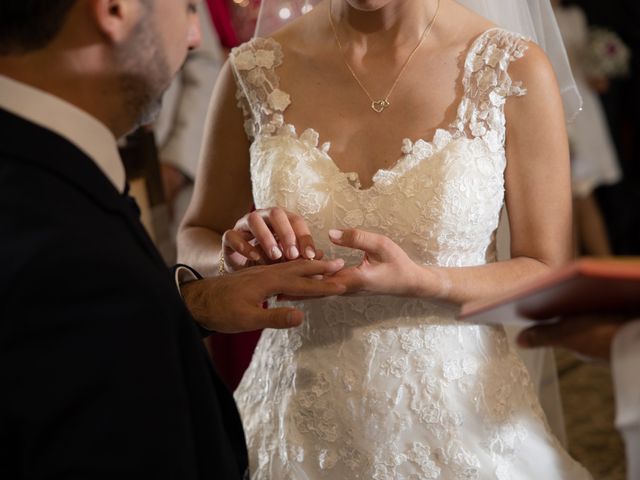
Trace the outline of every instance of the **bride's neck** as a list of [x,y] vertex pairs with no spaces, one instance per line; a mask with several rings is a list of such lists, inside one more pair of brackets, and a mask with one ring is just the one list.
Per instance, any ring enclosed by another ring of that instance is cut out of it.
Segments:
[[[367,47],[384,43],[387,47],[396,46],[414,42],[418,39],[434,16],[439,0],[330,0],[331,14],[337,29],[343,37],[343,41],[354,47]],[[351,5],[358,5],[358,9]]]

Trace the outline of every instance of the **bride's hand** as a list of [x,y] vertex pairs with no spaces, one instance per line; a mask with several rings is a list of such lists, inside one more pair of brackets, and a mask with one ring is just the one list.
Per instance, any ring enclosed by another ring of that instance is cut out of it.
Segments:
[[355,229],[347,229],[345,230],[330,230],[329,236],[332,242],[339,246],[361,250],[365,253],[361,264],[355,267],[348,267],[341,270],[332,277],[347,287],[346,294],[384,294],[404,296],[413,296],[417,293],[421,272],[420,267],[410,259],[403,249],[386,236]]
[[246,215],[239,219],[233,229],[225,231],[222,241],[225,268],[230,271],[235,271],[253,264],[265,264],[302,258],[309,259],[319,259],[323,256],[315,247],[310,231],[304,219],[300,216],[278,207],[257,210]]

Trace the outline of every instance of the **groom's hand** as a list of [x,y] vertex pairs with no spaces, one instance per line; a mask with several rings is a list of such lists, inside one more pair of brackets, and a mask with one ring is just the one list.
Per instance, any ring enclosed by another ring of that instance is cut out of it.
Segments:
[[344,261],[339,259],[330,261],[316,261],[302,260],[266,266],[258,266],[227,275],[209,278],[188,283],[182,286],[181,291],[187,307],[195,319],[206,329],[226,333],[232,333],[256,330],[266,328],[287,328],[301,325],[304,315],[301,311],[291,308],[263,309],[263,302],[271,296],[281,295],[289,297],[318,297],[339,295],[345,292],[346,287],[335,281],[329,282],[317,276],[333,275],[344,266]]

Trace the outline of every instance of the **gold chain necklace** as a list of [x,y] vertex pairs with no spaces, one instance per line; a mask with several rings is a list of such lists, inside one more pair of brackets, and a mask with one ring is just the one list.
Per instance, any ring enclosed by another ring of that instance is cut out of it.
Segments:
[[440,7],[440,0],[438,0],[436,11],[431,21],[424,30],[418,43],[408,56],[394,82],[384,98],[380,100],[374,100],[354,71],[347,60],[343,47],[339,39],[333,20],[331,12],[332,4],[330,0],[328,13],[329,17],[329,22],[333,31],[334,37],[340,51],[343,60],[354,79],[367,96],[371,102],[371,108],[378,113],[382,113],[386,108],[390,106],[389,98],[399,81],[401,77],[412,58],[424,41],[429,35],[436,21]]

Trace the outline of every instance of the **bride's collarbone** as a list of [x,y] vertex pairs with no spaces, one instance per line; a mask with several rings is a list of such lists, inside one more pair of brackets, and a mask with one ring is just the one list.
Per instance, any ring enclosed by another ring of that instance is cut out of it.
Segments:
[[[418,65],[411,71],[406,72],[389,95],[395,77],[388,72],[367,74],[360,79],[366,91],[358,84],[344,64],[329,60],[312,61],[302,58],[294,58],[293,61],[286,61],[278,68],[279,88],[290,95],[291,103],[285,111],[285,120],[291,124],[310,123],[317,131],[333,129],[346,133],[365,124],[368,131],[402,130],[407,137],[422,137],[430,128],[443,127],[447,120],[454,121],[455,110],[462,94],[460,66],[456,63],[440,64],[439,69],[428,65]],[[372,102],[386,100],[390,105],[379,113],[372,110]],[[326,129],[317,123],[325,121],[330,124]]]
[[320,143],[331,142],[331,152],[354,150],[360,151],[368,158],[371,152],[387,153],[386,158],[393,157],[397,158],[400,153],[403,139],[430,139],[438,128],[448,128],[455,119],[457,108],[455,91],[448,92],[437,99],[426,98],[399,89],[398,94],[389,98],[389,105],[381,114],[372,109],[371,102],[363,93],[356,90],[328,89],[324,87],[317,90],[311,89],[305,94],[291,95],[291,103],[284,113],[284,121],[294,126],[299,134],[309,128],[318,132]]
[[[461,60],[454,55],[442,55],[434,62],[420,61],[410,70],[406,72],[388,98],[389,106],[379,114],[372,109],[371,100],[354,79],[341,59],[324,51],[312,56],[307,52],[289,52],[285,51],[284,61],[277,69],[279,88],[290,95],[291,102],[284,112],[284,121],[294,126],[298,134],[310,128],[319,133],[319,143],[330,142],[329,156],[342,172],[358,172],[364,188],[376,171],[392,168],[402,156],[403,139],[431,141],[437,129],[448,128],[455,119],[458,105],[462,95],[461,74]],[[366,75],[362,79],[374,100],[383,99],[393,83],[394,77],[388,72]]]

